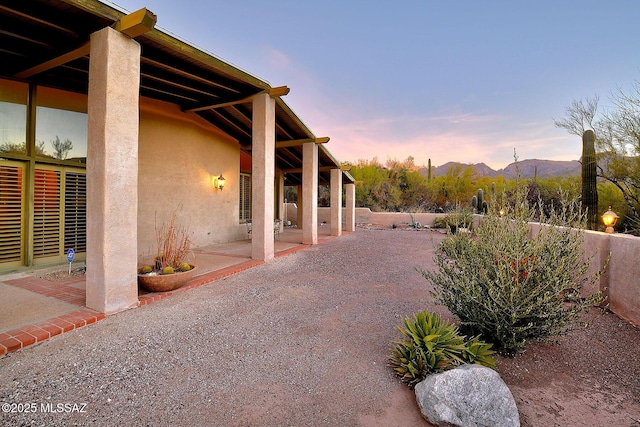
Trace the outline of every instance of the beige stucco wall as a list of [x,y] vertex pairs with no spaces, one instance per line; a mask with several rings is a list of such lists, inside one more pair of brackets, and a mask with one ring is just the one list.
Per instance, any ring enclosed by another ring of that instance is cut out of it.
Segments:
[[[598,272],[606,265],[607,259],[610,255],[609,264],[597,283],[591,285],[585,284],[582,291],[588,294],[602,289],[608,298],[609,308],[620,317],[640,328],[640,262],[640,238],[622,234],[607,234],[602,232],[586,231],[584,235],[583,256],[590,259],[590,273]],[[356,208],[356,223],[362,225],[368,225],[392,228],[393,224],[398,225],[410,223],[411,219],[408,213],[371,212],[368,208]],[[422,213],[417,213],[414,218],[424,226],[433,226],[435,218],[444,216],[444,214]],[[318,222],[330,222],[329,208],[318,208]],[[296,205],[291,203],[287,207],[288,218],[295,218],[296,210]],[[530,223],[532,233],[537,233],[544,224]],[[479,216],[475,215],[474,221],[478,220]]]
[[[183,113],[174,105],[143,99],[140,108],[139,165],[138,258],[150,256],[150,252],[155,252],[155,218],[159,221],[167,220],[173,211],[177,209],[177,219],[183,224],[187,225],[193,233],[192,239],[195,247],[240,239],[246,235],[245,225],[239,224],[239,183],[240,153],[238,143],[193,113]],[[211,176],[220,174],[226,178],[226,185],[222,191],[212,189]]]

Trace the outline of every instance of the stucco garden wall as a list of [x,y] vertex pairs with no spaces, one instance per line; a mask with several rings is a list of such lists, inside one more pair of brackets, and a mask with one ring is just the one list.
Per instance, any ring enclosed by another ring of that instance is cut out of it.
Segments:
[[[166,221],[177,208],[177,218],[179,222],[188,226],[193,233],[194,247],[240,239],[246,235],[245,226],[238,223],[240,150],[236,142],[193,113],[183,113],[176,106],[156,101],[142,100],[140,108],[139,164],[138,251],[140,256],[146,256],[155,251],[155,221]],[[222,191],[213,189],[211,178],[220,174],[226,178],[226,185]]]
[[[609,308],[620,317],[640,328],[640,238],[622,234],[608,234],[600,232],[586,231],[583,247],[583,253],[585,257],[591,257],[591,272],[599,271],[605,266],[607,258],[611,253],[609,265],[597,284],[591,290],[587,287],[583,290],[587,292],[602,289],[608,297]],[[367,208],[356,208],[356,224],[360,226],[387,227],[391,228],[394,224],[398,226],[411,223],[411,216],[407,213],[384,213],[372,212]],[[433,226],[435,218],[444,216],[444,214],[422,213],[415,213],[415,220],[419,222],[424,226]],[[329,208],[318,208],[318,222],[329,222]],[[289,204],[288,214],[295,218],[295,204]],[[543,224],[531,223],[532,232],[536,233]]]

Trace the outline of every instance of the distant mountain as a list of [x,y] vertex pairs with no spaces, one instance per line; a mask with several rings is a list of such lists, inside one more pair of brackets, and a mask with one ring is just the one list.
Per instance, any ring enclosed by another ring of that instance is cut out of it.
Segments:
[[[532,159],[517,161],[521,177],[527,178],[534,177],[537,169],[537,177],[546,177],[579,175],[581,172],[581,165],[579,161],[559,161]],[[503,169],[495,171],[484,163],[470,164],[465,164],[457,162],[449,162],[437,167],[432,167],[432,172],[434,177],[445,175],[450,168],[458,166],[464,169],[470,166],[474,168],[477,175],[481,177],[488,176],[494,177],[502,175],[507,179],[512,179],[516,177],[516,162],[512,163]],[[419,169],[424,176],[428,175],[428,169],[425,167]]]

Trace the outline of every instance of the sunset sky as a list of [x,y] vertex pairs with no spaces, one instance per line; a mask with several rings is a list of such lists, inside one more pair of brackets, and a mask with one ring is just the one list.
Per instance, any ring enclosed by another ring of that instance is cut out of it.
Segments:
[[562,118],[572,101],[600,95],[602,108],[609,106],[608,95],[620,89],[630,92],[634,83],[640,80],[640,0],[542,0],[525,2],[485,0],[444,1],[422,0],[403,1],[355,0],[216,0],[117,0],[118,7],[130,12],[146,7],[158,16],[158,27],[276,86],[287,85],[292,91],[283,99],[318,137],[329,136],[328,150],[340,161],[403,159],[413,156],[417,165],[426,164],[429,157],[435,167],[451,160],[466,163],[483,162],[498,170],[513,161],[514,148],[520,159],[577,160],[581,154],[581,139],[555,127],[552,119]]

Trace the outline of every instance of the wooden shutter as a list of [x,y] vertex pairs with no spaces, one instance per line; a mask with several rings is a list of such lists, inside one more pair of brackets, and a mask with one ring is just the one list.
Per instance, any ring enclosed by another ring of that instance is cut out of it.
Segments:
[[64,252],[66,253],[69,248],[73,248],[76,253],[86,252],[86,230],[87,226],[86,215],[86,173],[68,172],[65,175],[65,196],[64,219]]
[[24,252],[23,247],[23,199],[24,195],[23,186],[23,173],[24,169],[21,165],[6,163],[0,164],[0,266],[5,267],[23,264],[23,256]]
[[240,222],[245,222],[251,219],[251,175],[241,174],[240,179],[239,216]]
[[61,234],[60,177],[60,171],[47,169],[35,169],[34,185],[33,250],[33,255],[34,259],[60,255]]

